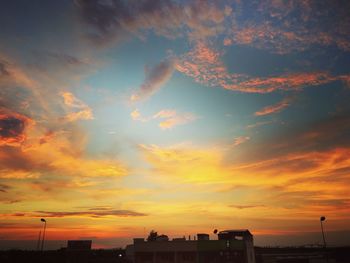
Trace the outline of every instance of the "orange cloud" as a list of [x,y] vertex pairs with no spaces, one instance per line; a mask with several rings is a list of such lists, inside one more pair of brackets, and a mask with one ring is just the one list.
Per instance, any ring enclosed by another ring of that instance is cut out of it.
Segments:
[[72,93],[68,92],[61,92],[61,96],[62,96],[64,100],[64,104],[70,108],[74,108],[79,110],[80,111],[72,112],[68,113],[64,118],[66,120],[70,122],[76,121],[79,120],[89,120],[94,119],[93,115],[92,110],[90,107],[80,100],[73,95]]
[[0,173],[0,177],[13,178],[36,178],[50,174],[62,173],[66,176],[89,177],[120,177],[128,173],[123,164],[116,160],[100,159],[94,159],[83,157],[86,141],[85,136],[79,130],[67,132],[56,132],[54,137],[50,133],[38,138],[36,135],[38,128],[28,137],[26,145],[15,145],[23,147],[11,147],[13,148],[4,147],[0,148],[0,162],[1,166]]
[[166,119],[158,124],[161,129],[170,129],[174,127],[174,126],[181,125],[188,123],[196,119],[196,116],[190,113],[179,114],[175,111],[169,110],[163,110],[154,115],[153,118],[157,118]]
[[176,62],[175,69],[184,74],[193,78],[197,82],[205,84],[211,86],[220,86],[220,83],[225,81],[226,79],[230,78],[230,74],[228,73],[226,68],[220,58],[221,54],[217,51],[209,47],[206,43],[202,42],[198,42],[195,46],[193,50],[181,56]]
[[262,116],[271,114],[279,112],[286,108],[290,105],[290,99],[285,99],[280,102],[276,104],[265,107],[262,109],[256,112],[255,111],[255,116]]
[[113,217],[133,217],[146,216],[146,214],[130,210],[120,210],[108,208],[103,209],[101,208],[91,208],[91,209],[83,211],[36,211],[32,213],[24,213],[26,212],[6,215],[2,215],[4,216],[19,217],[46,217],[50,218],[75,217],[89,217],[96,218],[112,216]]
[[[226,30],[226,34],[224,42],[227,45],[250,45],[256,48],[268,50],[275,53],[284,54],[296,51],[303,51],[314,45],[330,46],[333,45],[344,51],[350,51],[349,37],[349,28],[345,22],[347,16],[346,7],[336,2],[323,6],[311,1],[290,1],[286,2],[280,1],[264,1],[266,2],[253,4],[248,7],[241,3],[237,3],[237,9],[247,9],[244,11],[253,14],[249,19],[244,19],[244,21],[233,21],[231,27]],[[325,26],[321,20],[327,18],[332,27]],[[331,10],[338,15],[334,18],[329,12]],[[275,23],[277,18],[280,23]]]
[[70,107],[75,108],[85,108],[86,106],[86,104],[74,96],[72,93],[68,92],[61,92],[61,96],[62,96],[64,100],[64,104]]
[[25,132],[27,128],[35,123],[33,120],[21,114],[7,110],[3,108],[0,108],[0,145],[18,146],[22,144],[26,140],[27,136]]
[[89,120],[94,119],[92,111],[90,108],[86,108],[77,112],[68,113],[64,118],[66,120],[70,122],[76,121],[79,120]]
[[336,81],[342,81],[347,84],[348,82],[349,75],[342,75],[334,76],[327,72],[311,72],[291,73],[278,76],[259,77],[259,78],[241,74],[234,74],[228,73],[227,69],[221,60],[221,53],[211,48],[203,42],[199,42],[195,46],[193,50],[181,56],[177,61],[175,67],[178,71],[192,78],[197,82],[206,85],[214,87],[221,87],[225,89],[247,93],[270,93],[279,90],[299,90],[309,86],[316,86],[325,84]]
[[170,129],[174,127],[174,126],[186,124],[198,118],[193,114],[191,113],[178,113],[174,110],[164,109],[158,112],[151,117],[146,118],[142,116],[140,112],[136,109],[130,114],[133,120],[144,122],[146,122],[157,119],[165,119],[159,123],[159,127],[162,129]]
[[131,112],[130,116],[131,116],[133,120],[139,120],[141,116],[140,111],[139,113],[138,109],[135,109],[135,110]]

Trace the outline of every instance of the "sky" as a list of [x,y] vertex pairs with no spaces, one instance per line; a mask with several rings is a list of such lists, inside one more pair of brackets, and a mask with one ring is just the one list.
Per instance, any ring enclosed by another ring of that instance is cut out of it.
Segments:
[[91,0],[33,1],[5,0],[0,3],[0,247],[34,249],[42,224],[40,217],[47,220],[47,249],[64,246],[67,239],[92,239],[95,248],[123,247],[135,237],[145,237],[153,229],[172,238],[205,233],[212,233],[214,229],[249,229],[253,234],[256,245],[285,245],[322,244],[319,216],[325,216],[326,241],[330,245],[350,245],[350,238],[350,28],[350,1],[324,0],[209,1],[203,0]]

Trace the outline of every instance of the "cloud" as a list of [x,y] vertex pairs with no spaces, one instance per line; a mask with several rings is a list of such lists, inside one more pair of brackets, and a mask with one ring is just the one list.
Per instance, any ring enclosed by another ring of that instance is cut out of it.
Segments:
[[246,129],[250,129],[258,127],[269,124],[273,123],[275,121],[264,121],[262,122],[258,122],[251,124],[250,124],[245,127]]
[[[341,50],[346,51],[350,51],[349,36],[349,27],[350,21],[345,10],[349,8],[348,4],[341,3],[337,1],[330,3],[318,3],[315,1],[290,1],[286,2],[278,1],[266,1],[262,3],[250,3],[246,5],[236,3],[236,10],[241,10],[235,13],[235,17],[230,28],[228,26],[224,40],[224,45],[249,45],[256,48],[268,50],[275,53],[283,54],[303,51],[311,47],[324,46],[335,46]],[[249,13],[254,15],[248,17],[243,14]]]
[[153,116],[153,118],[158,119],[156,118],[164,119],[166,120],[159,122],[159,127],[164,130],[165,129],[170,129],[174,127],[174,126],[181,125],[188,123],[195,120],[197,117],[191,113],[187,113],[179,114],[175,111],[171,110],[162,110]]
[[150,117],[143,117],[140,112],[136,109],[130,114],[133,120],[137,121],[146,122],[153,120],[159,119],[163,120],[159,122],[159,127],[164,130],[173,128],[174,127],[179,125],[183,125],[193,121],[197,119],[197,118],[198,117],[191,113],[179,113],[175,110],[169,109],[164,109],[158,112],[152,116]]
[[230,207],[239,209],[243,209],[258,208],[265,207],[265,205],[230,205]]
[[39,144],[42,144],[47,143],[55,136],[55,132],[51,131],[53,130],[48,130],[50,131],[47,131],[44,135],[39,138]]
[[230,74],[228,73],[226,68],[221,59],[221,54],[216,50],[210,47],[206,42],[201,41],[196,43],[196,44],[192,50],[178,58],[175,65],[176,70],[188,76],[193,78],[197,82],[211,86],[220,86],[220,83],[225,80],[230,78]]
[[8,185],[4,184],[0,184],[0,192],[6,193],[9,189],[10,189],[12,188]]
[[6,61],[0,61],[0,81],[2,77],[3,78],[9,75],[10,75],[10,73],[7,68],[7,64]]
[[59,211],[37,211],[30,215],[28,216],[41,217],[53,217],[57,218],[64,217],[91,217],[96,218],[108,216],[121,217],[134,217],[147,216],[147,214],[137,212],[130,210],[118,210],[108,209],[104,210],[98,209],[90,209],[86,211],[67,211],[63,212]]
[[151,120],[152,118],[153,117],[149,117],[147,118],[142,116],[138,109],[136,109],[130,113],[131,118],[136,121],[147,122]]
[[17,217],[38,217],[53,218],[76,217],[89,217],[93,218],[112,217],[142,217],[147,216],[147,214],[138,212],[131,210],[125,210],[107,209],[91,208],[84,211],[45,211],[23,212],[19,212],[12,214],[8,214],[8,216]]
[[63,119],[67,120],[67,121],[71,122],[79,120],[89,120],[94,119],[93,115],[92,110],[90,107],[80,100],[73,95],[72,93],[68,92],[61,92],[61,96],[62,96],[64,100],[64,104],[70,108],[77,109],[78,111],[73,112],[69,112]]
[[[62,174],[62,176],[77,177],[97,177],[102,178],[123,176],[127,174],[127,170],[125,166],[117,160],[109,159],[94,159],[86,157],[84,154],[86,142],[86,136],[79,131],[71,128],[70,132],[56,132],[54,136],[49,136],[49,143],[42,143],[42,137],[32,139],[32,138],[27,139],[27,145],[20,147],[14,147],[4,146],[0,147],[0,177],[7,178],[15,178],[19,179],[34,178],[39,178],[56,174]],[[48,139],[46,136],[46,142]]]
[[245,93],[256,93],[260,94],[271,93],[277,91],[289,91],[300,90],[306,87],[323,85],[331,82],[340,81],[348,84],[349,75],[333,75],[327,72],[305,72],[287,73],[277,76],[255,77],[243,74],[229,73],[221,58],[222,54],[218,51],[214,49],[204,42],[198,42],[191,51],[180,56],[176,61],[175,69],[192,78],[197,82],[212,87],[220,87],[229,90]]
[[221,164],[223,156],[220,150],[213,148],[203,149],[188,145],[176,145],[168,147],[163,147],[155,145],[142,145],[138,145],[146,160],[153,168],[150,172],[152,177],[167,181],[172,179],[172,182],[191,183],[195,184],[200,183],[220,182],[228,177],[228,172]]
[[138,1],[101,1],[75,0],[76,6],[82,20],[90,26],[92,30],[88,30],[88,37],[96,44],[104,44],[123,39],[127,34],[136,35],[142,37],[142,31],[153,30],[156,34],[171,38],[177,37],[183,35],[183,30],[189,31],[188,38],[202,38],[215,35],[223,31],[223,20],[230,15],[233,10],[228,6],[221,8],[219,4],[208,1],[192,1],[182,4],[178,2],[168,0],[162,1],[147,0],[142,2]]
[[173,61],[171,60],[164,60],[150,69],[146,70],[146,76],[144,81],[137,92],[131,96],[131,101],[136,101],[143,100],[148,98],[155,93],[171,78],[173,71]]
[[81,109],[82,108],[86,107],[86,104],[80,100],[75,97],[72,93],[68,92],[61,92],[61,96],[62,96],[64,100],[64,104],[70,107],[75,108]]
[[271,114],[280,112],[281,111],[289,106],[290,106],[290,99],[288,98],[281,101],[276,104],[264,107],[264,108],[254,113],[256,114],[253,115],[258,116],[262,116]]
[[245,136],[239,136],[241,137],[236,137],[234,140],[233,147],[237,146],[246,142],[251,139],[249,138],[251,137]]
[[70,122],[76,121],[79,120],[89,120],[94,119],[92,111],[90,108],[85,108],[77,112],[68,113],[64,118],[66,120]]
[[29,126],[34,124],[34,121],[27,117],[21,114],[4,109],[5,108],[0,108],[0,146],[5,145],[14,146],[18,146],[22,144],[26,140],[26,136],[25,131]]
[[276,27],[274,27],[267,23],[256,25],[254,24],[232,29],[231,36],[224,39],[224,46],[237,45],[249,45],[261,49],[266,49],[278,54],[286,54],[294,51],[303,51],[313,45],[318,45],[327,46],[334,45],[346,51],[350,50],[350,46],[345,38],[334,38],[332,32],[315,32],[315,34],[304,34],[308,31],[305,29],[301,29],[298,31],[292,31],[292,29],[283,29]]
[[46,54],[46,58],[47,57],[55,60],[64,66],[72,66],[76,67],[85,66],[91,63],[90,62],[90,61],[86,59],[81,59],[77,57],[64,53],[48,51],[47,52],[41,51],[36,53],[44,58]]
[[138,109],[134,109],[136,110],[132,111],[130,115],[133,120],[139,120],[141,116],[141,115]]

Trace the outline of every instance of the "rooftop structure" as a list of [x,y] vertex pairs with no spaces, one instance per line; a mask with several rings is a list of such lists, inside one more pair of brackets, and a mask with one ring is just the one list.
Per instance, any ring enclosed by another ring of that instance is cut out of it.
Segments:
[[133,244],[127,246],[126,253],[127,257],[134,263],[230,263],[255,263],[253,237],[249,230],[226,230],[218,233],[218,239],[214,240],[210,240],[209,235],[203,233],[197,234],[197,238],[195,239],[176,238],[171,241],[165,238],[156,239],[153,241],[146,241],[142,238],[135,238]]

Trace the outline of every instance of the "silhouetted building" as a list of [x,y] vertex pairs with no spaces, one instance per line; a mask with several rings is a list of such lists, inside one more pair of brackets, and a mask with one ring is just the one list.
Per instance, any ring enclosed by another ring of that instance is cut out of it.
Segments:
[[197,240],[193,240],[182,238],[176,238],[171,241],[164,239],[152,241],[146,241],[142,238],[135,238],[133,244],[126,247],[126,256],[135,263],[230,263],[255,263],[254,247],[252,234],[247,230],[227,230],[219,232],[217,240],[210,240],[208,234],[197,234]]
[[91,250],[92,242],[92,240],[68,240],[67,245],[67,250],[72,251],[87,251]]

